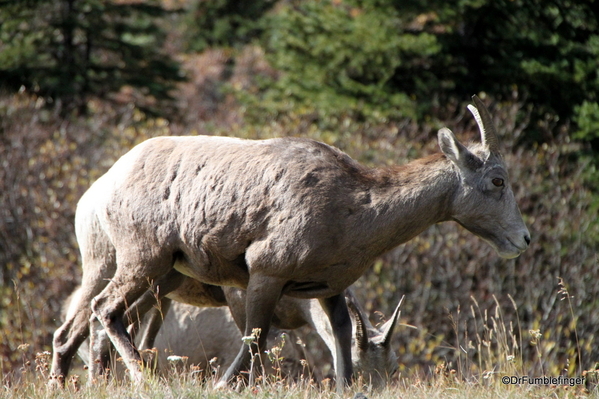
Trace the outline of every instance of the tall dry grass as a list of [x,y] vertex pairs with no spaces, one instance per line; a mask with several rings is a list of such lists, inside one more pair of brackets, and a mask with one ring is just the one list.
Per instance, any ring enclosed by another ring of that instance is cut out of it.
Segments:
[[[63,389],[50,389],[47,385],[49,353],[39,353],[33,360],[37,373],[24,373],[19,381],[0,387],[0,397],[8,399],[25,398],[53,398],[99,399],[117,397],[153,399],[172,398],[281,398],[298,399],[313,398],[317,399],[336,398],[372,399],[489,398],[581,398],[596,396],[596,377],[588,376],[584,383],[569,384],[568,381],[555,385],[522,381],[518,384],[502,382],[502,377],[516,378],[522,377],[519,360],[511,355],[519,344],[507,336],[508,326],[502,325],[500,311],[492,315],[476,314],[479,310],[475,304],[471,307],[472,317],[485,321],[489,318],[493,327],[487,330],[484,336],[465,337],[469,344],[480,347],[480,367],[490,368],[483,373],[475,375],[468,368],[468,360],[458,364],[458,370],[445,363],[439,363],[430,378],[406,377],[402,375],[383,389],[371,390],[368,383],[358,377],[352,386],[339,393],[328,379],[319,383],[306,379],[290,381],[283,378],[277,373],[260,377],[249,385],[240,382],[229,389],[219,390],[214,388],[217,382],[216,377],[198,378],[197,370],[192,367],[174,367],[167,375],[158,376],[146,370],[143,382],[136,384],[112,378],[102,379],[91,385],[85,384],[85,378],[75,374],[68,378]],[[255,367],[260,368],[260,362],[256,360]],[[455,344],[462,347],[461,342]]]

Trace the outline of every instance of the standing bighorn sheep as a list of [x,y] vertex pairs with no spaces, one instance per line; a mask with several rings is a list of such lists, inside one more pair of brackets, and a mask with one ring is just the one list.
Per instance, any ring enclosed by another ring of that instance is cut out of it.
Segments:
[[[252,350],[264,348],[274,310],[281,297],[318,298],[330,319],[338,355],[335,366],[338,388],[351,383],[351,321],[342,292],[365,272],[376,257],[412,238],[434,223],[453,220],[488,242],[502,257],[515,258],[529,246],[530,237],[513,195],[491,117],[480,99],[474,97],[475,106],[468,106],[481,130],[482,144],[464,147],[446,127],[438,132],[441,153],[399,167],[368,169],[335,148],[313,140],[286,138],[257,141],[219,137],[163,137],[146,140],[124,155],[83,195],[77,207],[75,226],[83,264],[82,288],[78,303],[54,336],[52,370],[54,381],[62,382],[78,346],[97,325],[87,322],[92,315],[100,322],[125,363],[134,382],[142,379],[140,354],[130,340],[123,319],[124,311],[158,281],[163,291],[176,292],[179,273],[208,284],[244,288],[247,292],[244,335],[250,335],[256,327],[262,331]],[[223,386],[236,375],[250,367],[251,354],[243,344],[237,356],[218,384]]]

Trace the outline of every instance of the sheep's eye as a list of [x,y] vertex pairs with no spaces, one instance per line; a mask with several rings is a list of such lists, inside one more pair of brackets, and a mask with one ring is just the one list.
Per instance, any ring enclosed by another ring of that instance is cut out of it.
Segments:
[[492,178],[492,183],[497,187],[502,187],[504,184],[504,180],[500,178],[494,178],[493,180]]

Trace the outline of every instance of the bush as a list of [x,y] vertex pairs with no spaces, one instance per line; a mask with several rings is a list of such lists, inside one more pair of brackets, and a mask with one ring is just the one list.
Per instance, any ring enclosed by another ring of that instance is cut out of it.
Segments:
[[346,115],[361,120],[380,122],[390,118],[415,117],[415,106],[408,94],[394,88],[389,82],[399,67],[417,63],[437,52],[439,48],[433,35],[426,33],[411,33],[406,31],[399,13],[385,2],[373,1],[351,2],[324,1],[320,2],[302,2],[286,4],[264,19],[263,41],[267,58],[275,69],[280,72],[278,79],[265,79],[257,83],[261,90],[255,95],[244,93],[243,99],[250,100],[251,115],[259,121],[289,112],[304,114],[314,114],[321,119]]

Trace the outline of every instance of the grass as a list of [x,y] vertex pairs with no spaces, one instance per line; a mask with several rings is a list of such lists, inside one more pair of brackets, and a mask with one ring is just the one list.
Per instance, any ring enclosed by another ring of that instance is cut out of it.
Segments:
[[[573,337],[567,351],[573,355],[564,367],[554,363],[547,348],[552,346],[540,330],[523,331],[515,300],[510,296],[511,306],[502,307],[499,300],[493,295],[495,307],[483,309],[473,296],[468,311],[464,312],[458,307],[457,312],[448,316],[454,328],[454,342],[449,345],[455,354],[453,362],[440,362],[432,371],[410,370],[400,375],[382,390],[372,391],[368,384],[358,378],[351,387],[339,394],[330,380],[316,382],[306,379],[292,381],[283,378],[281,350],[284,342],[266,352],[273,371],[266,374],[259,356],[253,356],[252,369],[261,370],[264,376],[252,379],[246,384],[239,380],[233,389],[215,390],[217,368],[206,371],[209,376],[205,379],[204,371],[186,363],[186,356],[172,356],[171,370],[165,375],[157,375],[147,370],[144,381],[137,385],[110,377],[91,384],[86,383],[86,372],[72,372],[62,390],[51,389],[47,385],[51,353],[46,351],[32,356],[31,345],[22,343],[16,350],[22,353],[22,368],[12,375],[3,375],[0,391],[0,399],[27,398],[75,398],[79,399],[128,398],[134,399],[223,398],[261,398],[300,399],[311,398],[358,399],[365,395],[368,399],[499,398],[577,398],[598,397],[599,363],[591,370],[582,371],[580,367],[582,354],[572,297],[563,279],[559,278],[557,286],[561,301],[567,304]],[[251,351],[261,332],[257,328],[250,336],[241,338]],[[528,360],[522,355],[524,345],[533,346],[537,357]],[[559,383],[531,380],[539,377],[563,378]],[[510,312],[515,312],[515,322],[505,316]]]
[[[318,382],[308,379],[290,380],[284,378],[281,368],[283,361],[280,353],[285,341],[265,352],[272,366],[267,374],[259,356],[252,356],[252,369],[262,371],[262,375],[245,383],[240,378],[233,388],[222,390],[215,389],[218,369],[204,371],[187,364],[185,356],[173,356],[171,360],[172,369],[164,375],[156,375],[146,368],[144,381],[136,385],[126,380],[109,377],[88,385],[85,371],[73,371],[67,380],[64,389],[53,389],[48,387],[50,352],[37,353],[32,359],[30,345],[24,344],[17,349],[23,353],[23,367],[12,376],[3,376],[0,398],[49,398],[106,399],[115,397],[136,399],[221,398],[246,399],[278,398],[303,399],[309,398],[356,399],[365,397],[369,399],[498,398],[572,398],[599,397],[597,386],[599,370],[578,371],[575,364],[558,372],[559,368],[548,362],[548,354],[543,346],[544,335],[538,330],[523,331],[518,316],[515,325],[512,321],[507,322],[504,313],[514,311],[518,315],[518,309],[514,300],[510,297],[513,309],[502,308],[498,299],[493,296],[496,305],[493,310],[481,308],[477,300],[472,296],[469,311],[463,312],[458,308],[457,313],[448,315],[454,328],[455,341],[452,348],[456,354],[454,362],[442,362],[427,372],[412,370],[397,377],[385,389],[373,391],[359,376],[352,386],[340,394],[329,379]],[[558,286],[562,301],[566,301],[571,314],[575,338],[572,342],[573,363],[580,364],[581,351],[571,297],[564,281],[559,279]],[[528,361],[521,355],[524,344],[535,346],[537,358]],[[251,351],[261,333],[257,328],[252,335],[241,338]],[[543,376],[563,378],[560,382],[530,381]],[[144,352],[154,353],[155,349]]]
[[13,386],[4,386],[0,392],[0,397],[8,399],[19,398],[73,398],[82,399],[135,398],[152,399],[199,398],[206,399],[217,398],[256,399],[267,398],[294,399],[317,398],[350,398],[359,397],[358,393],[362,393],[369,399],[387,399],[477,398],[578,398],[594,396],[583,386],[552,386],[525,384],[519,385],[505,385],[497,378],[478,383],[462,381],[457,378],[456,373],[445,373],[441,372],[426,380],[414,378],[402,378],[380,391],[369,391],[366,385],[356,383],[341,395],[337,394],[333,388],[306,381],[294,382],[278,379],[271,380],[240,390],[214,390],[214,380],[201,381],[187,373],[179,373],[164,377],[148,376],[141,384],[137,385],[113,380],[97,383],[92,386],[83,385],[71,379],[64,390],[51,390],[45,385],[46,380],[38,375],[25,376],[23,380]]
[[[534,372],[536,365],[526,365],[518,353],[523,344],[521,327],[505,323],[501,309],[498,305],[493,314],[481,310],[476,300],[472,298],[473,304],[467,317],[473,317],[479,327],[472,337],[466,332],[461,335],[459,326],[466,316],[460,312],[450,316],[456,328],[456,350],[463,354],[454,365],[442,363],[424,377],[401,375],[382,390],[373,391],[359,378],[341,394],[337,393],[333,383],[327,379],[319,383],[306,379],[293,381],[283,378],[276,365],[281,363],[279,347],[272,348],[267,354],[275,366],[273,372],[246,385],[240,382],[234,388],[223,390],[215,389],[217,377],[198,378],[198,370],[192,366],[180,368],[174,361],[171,371],[165,375],[159,376],[147,370],[144,381],[136,385],[126,381],[108,378],[89,385],[85,383],[85,374],[81,377],[75,373],[67,379],[64,390],[50,389],[47,384],[51,354],[47,352],[39,353],[31,360],[25,360],[19,379],[3,379],[4,385],[0,391],[0,398],[47,398],[106,399],[110,398],[171,399],[219,399],[223,398],[248,399],[276,398],[303,399],[309,398],[324,399],[357,399],[365,396],[369,399],[498,398],[576,398],[597,397],[597,371],[584,372],[585,382],[570,380],[553,385],[543,382],[533,383],[526,380],[527,370]],[[254,331],[253,335],[243,338],[250,351],[260,331]],[[538,344],[542,334],[532,331],[530,335],[532,344]],[[257,360],[251,368],[264,369]],[[468,351],[476,351],[474,356],[468,355]]]

